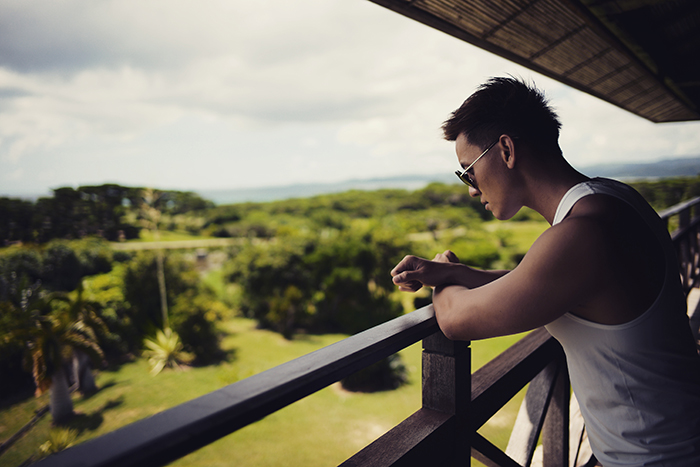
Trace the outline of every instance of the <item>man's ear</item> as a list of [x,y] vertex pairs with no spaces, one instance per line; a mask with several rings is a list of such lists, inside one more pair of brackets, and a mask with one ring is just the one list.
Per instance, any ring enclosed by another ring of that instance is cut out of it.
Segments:
[[517,157],[516,150],[513,138],[505,134],[500,136],[499,143],[502,159],[509,169],[511,169],[515,167]]

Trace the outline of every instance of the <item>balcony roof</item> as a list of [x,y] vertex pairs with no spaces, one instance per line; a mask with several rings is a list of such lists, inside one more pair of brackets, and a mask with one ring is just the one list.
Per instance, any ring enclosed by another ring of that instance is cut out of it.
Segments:
[[696,0],[370,0],[385,7],[606,101],[654,122],[700,121],[700,2]]

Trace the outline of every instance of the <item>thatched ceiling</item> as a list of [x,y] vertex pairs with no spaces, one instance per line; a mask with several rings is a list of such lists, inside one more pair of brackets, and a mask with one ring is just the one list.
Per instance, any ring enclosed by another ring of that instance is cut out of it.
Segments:
[[700,0],[370,0],[376,3],[578,89],[593,95],[654,122],[700,120]]

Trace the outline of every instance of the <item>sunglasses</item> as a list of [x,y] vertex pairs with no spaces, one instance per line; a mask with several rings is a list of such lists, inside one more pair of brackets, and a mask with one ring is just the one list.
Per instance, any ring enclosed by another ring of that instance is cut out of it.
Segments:
[[455,173],[462,182],[467,185],[477,190],[478,188],[476,182],[468,172],[481,158],[497,144],[500,138],[486,148],[467,168],[462,171],[456,171]]

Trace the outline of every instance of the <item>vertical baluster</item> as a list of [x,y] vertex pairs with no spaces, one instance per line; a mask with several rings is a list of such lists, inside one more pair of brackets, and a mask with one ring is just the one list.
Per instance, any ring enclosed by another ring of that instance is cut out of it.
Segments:
[[691,207],[684,209],[679,213],[679,227],[677,228],[681,229],[686,228],[690,223]]
[[468,412],[471,395],[471,351],[469,342],[451,341],[444,336],[441,331],[423,340],[422,370],[422,404],[424,408],[456,415],[456,427],[452,444],[453,453],[451,465],[458,466],[470,466],[471,453],[469,435]]
[[569,463],[569,418],[570,396],[570,387],[566,363],[563,359],[560,364],[554,389],[544,422],[542,435],[543,447],[543,467],[568,467]]

